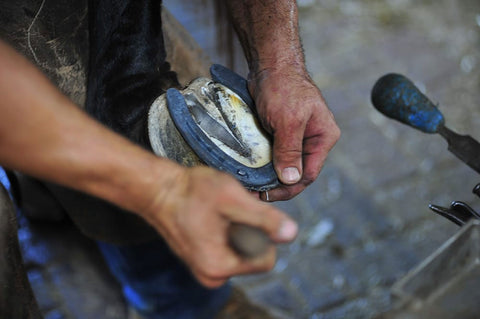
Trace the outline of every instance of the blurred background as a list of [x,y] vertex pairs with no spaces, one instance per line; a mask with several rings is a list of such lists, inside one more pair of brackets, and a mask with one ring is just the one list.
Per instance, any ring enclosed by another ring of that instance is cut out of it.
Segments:
[[[393,72],[406,75],[439,107],[446,119],[446,125],[459,133],[480,138],[479,76],[480,58],[480,2],[472,0],[421,0],[299,0],[300,28],[308,69],[313,79],[322,91],[342,131],[342,137],[331,153],[317,181],[295,199],[275,204],[295,218],[301,225],[299,238],[292,244],[282,247],[274,272],[234,280],[247,289],[252,298],[287,318],[371,318],[392,308],[390,290],[392,285],[432,253],[460,228],[427,209],[429,202],[448,207],[453,200],[461,200],[478,207],[479,201],[472,193],[472,189],[480,180],[479,176],[448,151],[446,141],[438,135],[426,134],[384,117],[374,109],[370,101],[370,92],[376,80],[384,74]],[[166,0],[165,4],[215,60],[222,60],[214,41],[223,37],[213,26],[201,30],[194,28],[203,19],[195,5]],[[223,48],[234,47],[235,58],[223,61],[244,75],[246,71],[238,43],[224,40]],[[197,12],[190,16],[181,12]]]
[[[275,204],[297,220],[300,225],[300,234],[294,243],[280,247],[279,257],[275,269],[270,273],[233,279],[254,301],[267,307],[280,318],[372,318],[392,308],[391,286],[427,257],[458,231],[459,227],[428,210],[429,202],[446,207],[454,200],[460,200],[478,208],[480,200],[472,194],[472,189],[480,180],[477,174],[447,151],[447,143],[438,135],[426,134],[386,118],[374,109],[370,101],[371,88],[380,76],[392,72],[405,74],[439,107],[446,119],[446,125],[457,132],[480,139],[480,72],[480,1],[471,0],[298,0],[301,33],[308,69],[313,79],[322,91],[342,131],[342,137],[331,153],[317,181],[295,199]],[[74,229],[65,227],[63,243],[59,245],[50,231],[21,219],[19,232],[31,281],[47,318],[123,318],[125,310],[115,284],[102,265],[98,265],[92,243],[79,241]],[[238,42],[230,37],[231,29],[221,23],[220,8],[210,1],[184,1],[164,0],[164,4],[207,53],[211,61],[232,67],[241,74],[246,75],[246,67]]]

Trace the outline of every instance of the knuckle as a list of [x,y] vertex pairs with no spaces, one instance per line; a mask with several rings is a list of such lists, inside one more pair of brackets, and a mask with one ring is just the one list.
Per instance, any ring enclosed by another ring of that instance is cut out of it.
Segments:
[[311,184],[315,181],[317,176],[318,176],[319,170],[311,173],[305,174],[304,175],[301,183],[304,187],[303,186],[300,190],[299,188],[299,192]]
[[286,193],[285,196],[287,199],[288,200],[293,198],[303,191],[307,186],[306,182],[304,181],[303,181],[299,184],[295,186],[297,187],[288,188]]
[[341,131],[339,127],[335,124],[332,129],[331,132],[331,134],[333,138],[334,142],[338,141],[341,136]]
[[207,283],[215,283],[221,280],[219,279],[224,277],[221,272],[217,271],[217,270],[210,267],[207,267],[209,268],[199,270],[199,276],[197,276],[201,278]]
[[[301,158],[302,154],[302,149],[291,145],[282,145],[276,148],[274,153],[278,156],[275,157],[275,160],[288,163],[293,162]],[[294,164],[296,163],[291,163]]]
[[295,131],[299,128],[303,126],[305,122],[305,116],[304,112],[298,110],[293,108],[287,108],[280,113],[276,113],[275,116],[268,116],[267,120],[274,131],[274,132],[283,131],[287,133],[290,133]]
[[292,187],[283,186],[281,187],[276,189],[275,197],[274,200],[279,200],[283,201],[288,200],[292,198],[296,195],[291,188]]

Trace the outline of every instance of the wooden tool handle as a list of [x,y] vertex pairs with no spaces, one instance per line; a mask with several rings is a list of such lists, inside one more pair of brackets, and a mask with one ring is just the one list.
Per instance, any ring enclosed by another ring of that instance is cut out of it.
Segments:
[[248,258],[254,258],[260,256],[266,252],[271,242],[269,238],[266,233],[259,229],[254,227],[242,224],[237,223],[233,223],[230,227],[228,233],[230,244],[235,251],[242,256]]

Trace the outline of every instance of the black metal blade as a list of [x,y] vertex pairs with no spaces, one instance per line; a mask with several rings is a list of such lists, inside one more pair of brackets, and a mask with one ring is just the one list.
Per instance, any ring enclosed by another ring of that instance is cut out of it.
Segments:
[[454,210],[464,212],[462,213],[466,215],[464,216],[470,216],[471,218],[480,219],[480,214],[477,212],[470,206],[464,202],[460,201],[452,201],[450,208]]
[[461,135],[456,133],[444,126],[438,128],[438,133],[447,140],[448,144],[448,150],[465,163],[477,172],[480,173],[480,143],[470,136],[468,135]]
[[456,211],[451,209],[436,205],[430,204],[429,207],[432,211],[446,218],[459,226],[462,226],[467,223],[471,216],[467,215],[467,216],[462,212]]
[[217,139],[235,151],[239,154],[245,157],[251,156],[251,150],[245,146],[234,136],[225,128],[213,118],[209,114],[202,106],[198,100],[192,95],[187,95],[185,99],[190,99],[191,103],[187,104],[190,112],[193,116],[198,125],[211,137],[213,137]]

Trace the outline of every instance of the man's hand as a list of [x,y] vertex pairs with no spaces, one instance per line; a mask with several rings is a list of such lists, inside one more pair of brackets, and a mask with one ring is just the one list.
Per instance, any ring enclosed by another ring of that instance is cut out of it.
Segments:
[[[302,70],[298,71],[292,68],[288,68],[284,70],[264,70],[254,75],[249,77],[249,89],[256,103],[257,110],[263,125],[273,135],[273,161],[276,172],[283,185],[276,189],[269,191],[269,201],[290,199],[302,191],[316,179],[330,150],[339,138],[340,131],[318,88],[314,85],[307,73]],[[266,196],[262,193],[262,199],[267,200]]]
[[295,238],[297,231],[297,225],[284,214],[272,206],[261,202],[245,190],[233,177],[206,167],[187,168],[169,185],[161,185],[157,194],[161,194],[155,200],[141,215],[147,219],[162,235],[176,254],[184,261],[198,280],[207,287],[217,287],[224,284],[231,276],[270,270],[274,266],[275,260],[275,248],[273,244],[264,255],[251,259],[242,257],[233,251],[228,242],[228,229],[232,222],[253,226],[265,231],[272,241],[276,243],[289,242]]
[[[244,50],[249,67],[249,89],[255,101],[260,118],[265,128],[273,135],[274,141],[273,160],[276,171],[283,185],[276,189],[268,192],[268,201],[291,199],[317,178],[328,152],[339,138],[340,132],[318,89],[313,83],[307,72],[298,30],[298,12],[295,0],[228,0],[227,3],[234,26]],[[266,194],[262,194],[262,199],[266,200]]]

